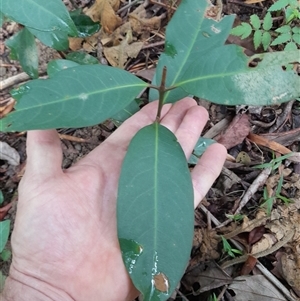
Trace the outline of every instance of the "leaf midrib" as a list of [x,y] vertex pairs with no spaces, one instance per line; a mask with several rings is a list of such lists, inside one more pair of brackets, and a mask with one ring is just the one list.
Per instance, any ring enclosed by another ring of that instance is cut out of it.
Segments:
[[[46,103],[41,103],[37,105],[24,108],[25,109],[20,109],[18,110],[18,107],[16,107],[17,110],[15,111],[25,111],[29,109],[43,107],[51,106],[55,104],[58,104],[63,103],[67,101],[72,101],[70,100],[78,99],[81,93],[80,93],[75,96],[74,96],[67,98],[61,98],[55,101],[50,102]],[[92,96],[96,94],[99,94],[108,92],[112,90],[116,90],[116,87],[112,87],[110,88],[101,90],[97,90],[97,91],[91,93],[91,92],[87,93],[83,92],[81,92],[85,94],[89,97]],[[142,83],[139,84],[135,85],[130,85],[118,86],[118,89],[125,89],[129,87],[139,87],[139,86],[143,87],[146,85]],[[20,101],[23,99],[21,98],[19,101]]]
[[[204,19],[204,11],[202,17],[198,24],[197,29],[195,32],[194,38],[192,40],[193,43],[189,44],[192,46],[189,49],[189,50],[186,55],[184,60],[182,60],[182,62],[181,66],[176,73],[175,78],[174,76],[172,83],[171,81],[171,85],[172,87],[175,83],[177,87],[176,81],[179,76],[180,78],[181,72],[190,54],[193,47],[194,46],[198,36]],[[165,93],[164,100],[167,99],[168,96],[171,91],[169,91]],[[168,39],[165,40],[168,41]],[[206,7],[207,9],[207,6]]]

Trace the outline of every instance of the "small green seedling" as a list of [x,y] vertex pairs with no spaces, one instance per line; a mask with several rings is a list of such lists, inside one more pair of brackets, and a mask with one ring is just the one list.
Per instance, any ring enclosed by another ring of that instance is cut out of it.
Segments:
[[232,215],[230,214],[225,214],[225,216],[233,221],[237,222],[243,220],[245,216],[245,215],[239,213],[237,214]]
[[275,193],[275,195],[271,196],[270,196],[266,187],[264,187],[263,196],[263,203],[259,206],[266,208],[267,215],[270,217],[273,206],[275,200],[279,199],[285,203],[287,205],[293,202],[292,200],[281,195],[281,191],[283,183],[283,175],[281,175]]
[[282,163],[283,160],[287,159],[294,154],[292,152],[285,155],[281,156],[277,158],[276,159],[273,152],[273,158],[270,162],[257,165],[253,166],[253,168],[257,168],[262,169],[267,168],[271,168],[273,172],[274,171],[277,170]]
[[[240,36],[243,40],[253,34],[253,39],[255,50],[262,45],[264,50],[267,50],[271,46],[284,45],[284,51],[296,50],[300,45],[300,28],[297,23],[300,18],[300,7],[296,0],[278,0],[269,9],[262,22],[256,14],[250,15],[250,23],[243,22],[238,26],[232,29],[231,34],[238,36]],[[284,12],[284,24],[273,31],[272,29],[274,25],[271,12],[277,12],[281,10]]]
[[229,256],[234,258],[237,255],[235,254],[241,255],[243,254],[240,250],[232,248],[227,239],[222,236],[221,235],[222,240],[223,248],[224,253],[228,254]]
[[216,293],[213,293],[209,296],[208,301],[218,301],[218,299],[216,295],[214,294]]

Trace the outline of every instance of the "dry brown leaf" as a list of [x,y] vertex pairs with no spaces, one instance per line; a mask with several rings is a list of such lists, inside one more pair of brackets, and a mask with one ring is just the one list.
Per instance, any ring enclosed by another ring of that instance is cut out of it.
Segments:
[[112,33],[117,27],[121,25],[122,21],[122,19],[114,13],[118,10],[120,4],[120,0],[96,0],[92,7],[86,11],[86,14],[95,22],[99,21],[101,23],[102,27],[106,33]]
[[253,275],[251,276],[240,276],[234,279],[233,283],[229,285],[229,289],[233,290],[235,292],[235,296],[234,300],[239,301],[266,301],[283,300],[287,300],[278,289],[262,275]]
[[250,126],[249,119],[248,115],[244,114],[242,114],[234,117],[229,126],[225,131],[225,132],[215,139],[220,143],[222,144],[228,149],[229,149],[243,142],[243,141],[248,135],[250,131]]
[[105,47],[103,48],[104,54],[106,58],[111,65],[115,67],[124,68],[125,65],[129,57],[130,58],[136,58],[142,48],[143,44],[143,42],[135,42],[131,43],[132,39],[131,32],[128,32],[125,39],[122,41],[120,45],[111,47]]
[[82,44],[84,40],[84,38],[71,37],[67,38],[69,39],[69,47],[72,51],[76,51],[81,49],[82,48]]
[[1,142],[0,140],[0,160],[7,160],[10,165],[17,166],[20,164],[20,156],[18,152],[13,148],[6,143],[7,142]]
[[271,248],[277,241],[277,239],[273,236],[275,235],[269,234],[264,234],[262,238],[255,244],[253,245],[251,250],[251,254],[254,254],[265,251],[266,250]]
[[141,5],[136,8],[133,12],[129,14],[129,21],[131,25],[132,30],[138,34],[140,34],[144,31],[149,32],[150,30],[159,29],[161,25],[161,21],[165,16],[165,14],[164,14],[160,16],[155,16],[151,18],[147,18],[147,14],[144,3],[141,4]]

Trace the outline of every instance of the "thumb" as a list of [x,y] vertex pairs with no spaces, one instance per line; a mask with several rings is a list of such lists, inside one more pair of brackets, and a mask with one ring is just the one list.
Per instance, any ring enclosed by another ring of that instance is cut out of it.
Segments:
[[28,131],[27,136],[27,162],[25,175],[29,175],[35,178],[39,177],[39,180],[43,180],[50,177],[57,175],[62,172],[61,163],[62,165],[62,154],[61,143],[58,134],[55,130],[36,130],[34,131]]

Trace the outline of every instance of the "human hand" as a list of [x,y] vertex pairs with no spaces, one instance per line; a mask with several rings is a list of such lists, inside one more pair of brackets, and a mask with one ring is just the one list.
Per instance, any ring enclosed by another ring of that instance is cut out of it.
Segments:
[[[12,239],[13,259],[4,294],[8,300],[30,300],[116,301],[133,300],[138,294],[131,281],[123,263],[117,236],[116,211],[117,188],[121,167],[129,142],[138,130],[154,121],[158,102],[153,102],[129,119],[105,141],[84,158],[67,170],[61,170],[62,156],[61,143],[55,130],[28,132],[27,143],[27,152],[28,156],[25,174],[19,186],[19,197],[17,213]],[[208,116],[207,112],[196,104],[192,98],[186,98],[172,105],[168,104],[163,107],[161,124],[174,132],[187,157],[189,157],[206,123]],[[213,143],[204,154],[192,172],[196,207],[207,192],[220,172],[226,156],[226,149],[221,145]],[[26,295],[27,288],[38,292],[44,299],[31,297],[33,293]]]

